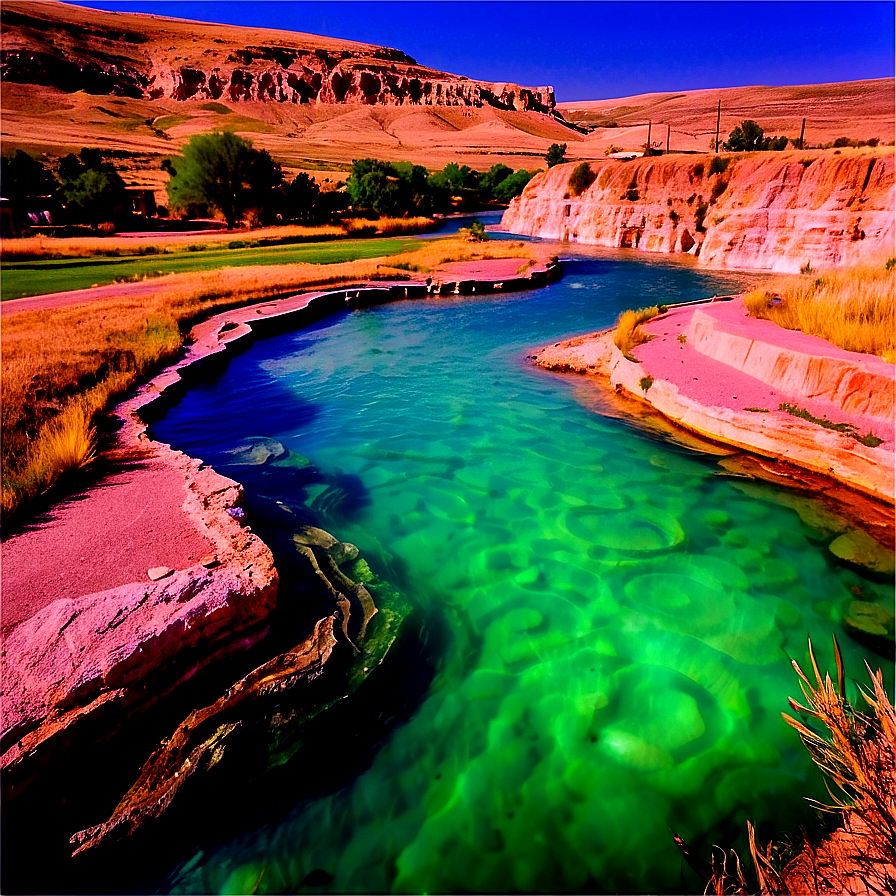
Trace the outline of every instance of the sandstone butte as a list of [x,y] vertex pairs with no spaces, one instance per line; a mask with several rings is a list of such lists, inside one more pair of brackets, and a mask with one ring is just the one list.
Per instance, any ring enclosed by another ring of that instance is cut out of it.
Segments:
[[797,272],[808,263],[815,270],[848,265],[877,256],[890,257],[894,250],[894,155],[890,147],[871,150],[847,150],[839,154],[815,151],[771,152],[720,156],[721,165],[710,155],[695,157],[650,157],[628,161],[608,160],[589,164],[595,181],[578,196],[571,195],[569,181],[575,165],[557,165],[533,178],[521,196],[514,199],[503,218],[503,227],[514,233],[600,246],[693,256],[706,267]]

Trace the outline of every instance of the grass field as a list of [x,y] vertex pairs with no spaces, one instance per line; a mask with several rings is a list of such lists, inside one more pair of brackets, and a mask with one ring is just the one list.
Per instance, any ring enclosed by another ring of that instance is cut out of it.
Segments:
[[4,263],[2,269],[2,300],[80,289],[117,282],[127,282],[167,274],[199,272],[235,267],[295,264],[339,264],[354,260],[390,256],[420,248],[422,241],[409,237],[386,238],[377,239],[347,239],[335,241],[237,249],[216,249],[194,252],[186,250],[159,255],[106,258],[73,258]]

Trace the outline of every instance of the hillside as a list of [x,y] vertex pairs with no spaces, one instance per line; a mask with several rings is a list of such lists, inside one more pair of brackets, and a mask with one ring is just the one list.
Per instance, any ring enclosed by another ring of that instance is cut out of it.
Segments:
[[667,126],[671,129],[670,146],[673,151],[708,151],[710,140],[715,138],[718,104],[721,99],[720,135],[723,140],[744,119],[758,120],[767,134],[799,138],[803,118],[806,118],[805,140],[807,145],[825,144],[843,136],[858,140],[877,138],[884,144],[894,139],[894,78],[841,83],[779,87],[759,86],[696,90],[673,93],[656,93],[584,102],[561,102],[556,106],[568,121],[595,129],[583,143],[591,152],[615,145],[628,149],[641,147],[647,140],[648,122],[652,122],[651,143],[665,148]]
[[411,159],[435,167],[456,160],[482,169],[493,164],[492,153],[510,157],[510,165],[535,167],[549,144],[576,134],[553,117],[553,88],[482,82],[425,67],[399,50],[305,34],[200,23],[136,14],[101,12],[54,2],[36,4],[12,0],[2,5],[2,137],[5,150],[20,148],[56,157],[83,146],[98,146],[128,157],[132,183],[160,187],[164,179],[157,170],[159,158],[175,151],[191,134],[219,128],[235,130],[271,152],[289,169],[344,168],[354,158],[370,155],[392,159]]
[[[111,151],[128,184],[155,189],[158,201],[165,202],[162,158],[178,152],[191,135],[220,129],[237,131],[273,154],[290,177],[300,170],[315,171],[320,179],[341,180],[354,158],[371,156],[440,168],[451,161],[483,170],[498,162],[531,170],[540,167],[550,143],[567,143],[567,159],[601,159],[611,148],[640,149],[652,120],[651,142],[664,143],[669,124],[673,151],[705,151],[715,128],[716,103],[722,98],[722,135],[746,116],[758,119],[768,132],[797,137],[803,116],[807,117],[807,142],[827,142],[839,136],[892,141],[894,121],[893,79],[791,88],[733,88],[555,105],[552,88],[481,82],[426,67],[397,49],[292,32],[209,24],[137,14],[101,12],[61,3],[6,0],[0,8],[1,139],[4,153],[22,148],[51,162],[86,145]],[[585,135],[565,125],[558,113],[596,130]]]
[[505,213],[502,224],[511,232],[609,247],[635,248],[645,251],[696,256],[704,266],[796,272],[808,263],[815,270],[851,264],[874,256],[892,256],[894,236],[894,156],[891,148],[808,151],[727,154],[723,156],[663,156],[624,161],[609,160],[591,165],[595,181],[578,195],[571,195],[570,179],[574,165],[558,165],[535,177]]

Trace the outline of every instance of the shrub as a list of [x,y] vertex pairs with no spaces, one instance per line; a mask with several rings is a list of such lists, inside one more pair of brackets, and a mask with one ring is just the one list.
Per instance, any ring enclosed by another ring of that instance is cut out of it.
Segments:
[[670,210],[668,214],[669,219],[672,221],[673,226],[677,226],[680,220],[680,215],[673,210]]
[[693,166],[691,170],[691,174],[696,178],[702,178],[704,174],[705,168],[704,164],[702,162],[698,162]]
[[637,188],[637,181],[633,177],[626,192],[623,197],[626,201],[634,202],[639,199],[639,192]]
[[731,158],[726,158],[716,155],[711,161],[709,171],[709,175],[719,174],[723,174],[729,166],[731,162]]
[[572,196],[578,196],[588,189],[595,180],[597,176],[593,171],[590,164],[586,162],[581,162],[573,171],[570,176],[569,183],[570,192]]
[[710,193],[710,202],[715,203],[718,198],[722,195],[728,186],[729,180],[726,176],[719,176],[712,185]]
[[564,162],[567,148],[567,143],[559,144],[553,143],[549,148],[544,158],[546,163],[549,168]]
[[653,377],[649,375],[646,375],[639,380],[639,385],[646,394],[652,385],[654,381]]
[[695,230],[698,232],[705,232],[704,220],[709,207],[707,202],[703,201],[702,197],[698,202],[694,215],[695,225]]

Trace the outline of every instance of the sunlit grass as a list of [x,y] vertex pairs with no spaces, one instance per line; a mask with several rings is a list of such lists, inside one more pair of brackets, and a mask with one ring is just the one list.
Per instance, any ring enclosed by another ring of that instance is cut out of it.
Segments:
[[881,262],[877,264],[867,264],[820,275],[806,274],[781,277],[746,295],[745,304],[751,315],[770,320],[780,326],[820,337],[846,350],[876,355],[891,363],[896,359],[896,273],[893,264]]
[[654,306],[635,310],[628,310],[623,312],[618,319],[613,342],[626,357],[631,358],[631,351],[637,346],[647,341],[651,338],[641,330],[641,325],[658,315],[660,311],[659,306]]

